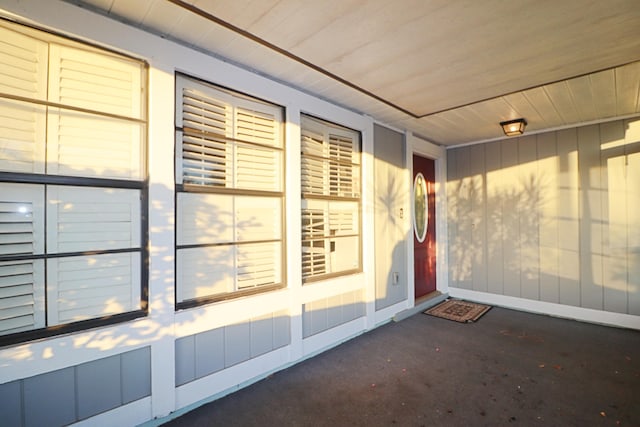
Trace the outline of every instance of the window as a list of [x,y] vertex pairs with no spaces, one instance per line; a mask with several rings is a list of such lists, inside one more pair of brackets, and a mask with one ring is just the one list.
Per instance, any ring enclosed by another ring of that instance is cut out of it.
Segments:
[[358,132],[308,116],[302,116],[301,147],[302,225],[302,275],[304,280],[319,279],[334,275],[346,274],[361,271],[360,206],[360,136]]
[[0,208],[0,344],[12,343],[133,318],[145,314],[146,304],[143,265],[145,257],[146,235],[142,222],[146,212],[145,155],[145,63],[33,29],[0,21]]
[[281,287],[283,283],[284,244],[283,239],[283,163],[282,108],[244,95],[178,74],[176,88],[176,173],[177,215],[176,280],[177,304],[179,308]]

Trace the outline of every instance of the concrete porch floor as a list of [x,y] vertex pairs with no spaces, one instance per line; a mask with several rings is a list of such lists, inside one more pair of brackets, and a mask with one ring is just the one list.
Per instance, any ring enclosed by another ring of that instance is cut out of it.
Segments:
[[196,409],[164,425],[168,426],[508,426],[640,426],[640,332],[572,321],[494,307],[475,324],[462,324],[418,313],[397,323],[392,322],[225,397]]

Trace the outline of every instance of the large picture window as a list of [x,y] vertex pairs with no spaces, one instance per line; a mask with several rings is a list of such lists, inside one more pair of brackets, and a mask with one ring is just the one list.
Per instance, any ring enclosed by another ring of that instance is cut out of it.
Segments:
[[301,147],[302,225],[302,275],[304,280],[317,279],[361,271],[360,204],[361,191],[360,176],[360,134],[353,130],[308,116],[302,116]]
[[177,244],[176,253],[177,307],[184,307],[276,288],[283,286],[284,235],[283,224],[283,108],[244,95],[178,74],[176,85],[176,222]]
[[142,62],[16,24],[0,21],[0,203],[0,342],[9,343],[127,319],[144,314],[146,303],[143,268],[146,240],[144,229],[146,190],[145,178],[146,68]]

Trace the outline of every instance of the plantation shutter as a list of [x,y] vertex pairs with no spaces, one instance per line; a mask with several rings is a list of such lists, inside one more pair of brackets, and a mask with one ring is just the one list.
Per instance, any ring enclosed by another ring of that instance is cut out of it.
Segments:
[[325,243],[326,216],[324,209],[303,209],[302,214],[302,235],[303,239],[302,246],[302,272],[303,278],[314,275],[326,273],[326,265],[327,249]]
[[210,88],[192,82],[194,87],[185,86],[183,81],[179,88],[182,92],[180,110],[182,114],[177,116],[177,125],[183,129],[179,134],[177,146],[181,148],[178,154],[179,162],[177,174],[178,183],[205,186],[230,187],[233,169],[231,161],[233,152],[227,140],[232,137],[232,108],[229,103],[225,102],[226,94],[221,93],[216,97],[217,93]]
[[238,100],[239,104],[235,110],[235,137],[238,141],[237,145],[235,169],[236,175],[235,188],[255,190],[274,191],[280,191],[282,179],[280,174],[282,162],[282,151],[272,149],[281,147],[280,125],[281,119],[281,109],[245,100]]
[[[204,297],[216,296],[280,283],[282,279],[282,188],[283,174],[282,111],[279,107],[181,76],[176,83],[176,183],[184,186],[177,196],[177,302]],[[196,192],[188,186],[200,186]]]
[[303,155],[301,161],[301,184],[303,193],[328,195],[327,182],[328,170],[325,166],[325,147],[323,134],[302,128],[301,148]]
[[[44,155],[46,124],[45,107],[12,100],[0,100],[0,171],[30,173],[44,173]],[[0,92],[31,99],[46,100],[47,94],[47,43],[26,36],[4,28],[0,29]]]
[[140,119],[142,115],[140,83],[143,69],[140,63],[52,44],[50,58],[50,101],[124,117],[123,119],[69,110],[51,108],[49,112],[47,155],[49,173],[80,176],[95,176],[120,179],[142,179],[142,151],[143,125],[137,121],[124,118]]
[[96,187],[49,186],[48,190],[47,229],[47,246],[50,253],[91,251],[98,250],[123,249],[140,246],[140,190],[94,188]]
[[301,122],[302,127],[301,136],[302,244],[302,272],[303,278],[344,271],[352,271],[360,266],[359,208],[360,184],[360,149],[358,132],[303,115]]
[[275,107],[244,99],[238,99],[224,92],[205,85],[192,82],[183,82],[178,86],[182,93],[181,114],[177,119],[178,125],[183,130],[177,134],[181,147],[179,155],[182,161],[178,168],[178,172],[183,184],[255,190],[280,191],[282,179],[280,173],[282,162],[280,126],[281,118],[281,110]]
[[47,283],[48,325],[54,325],[112,315],[124,312],[140,309],[140,267],[141,261],[139,253],[116,253],[108,254],[47,259]]
[[359,172],[354,173],[353,155],[354,151],[354,141],[352,137],[339,135],[329,134],[329,148],[330,168],[329,179],[330,195],[334,196],[351,197],[356,197],[358,193],[355,186],[356,182],[353,178],[359,176]]
[[[44,326],[44,260],[10,260],[0,262],[0,335],[38,328]],[[43,218],[37,214],[42,211],[43,199],[43,190],[34,185],[22,186],[15,184],[5,184],[0,198],[0,255],[25,255],[42,254],[44,249],[44,225]]]

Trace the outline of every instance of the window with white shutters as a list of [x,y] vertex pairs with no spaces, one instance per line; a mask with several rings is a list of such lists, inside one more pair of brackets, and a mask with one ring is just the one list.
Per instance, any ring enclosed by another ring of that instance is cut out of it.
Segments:
[[145,152],[146,104],[145,95],[146,68],[143,62],[102,50],[31,28],[0,20],[0,184],[0,344],[13,343],[129,319],[145,314],[146,296],[143,270],[146,242],[143,219],[146,215]]
[[360,136],[358,132],[308,116],[302,116],[301,145],[302,232],[302,275],[304,280],[318,279],[361,271],[360,214]]
[[176,81],[176,189],[177,193],[176,220],[177,237],[176,256],[177,307],[180,308],[282,287],[284,283],[283,272],[284,253],[283,234],[283,158],[284,154],[282,128],[283,108],[182,75],[178,75]]

